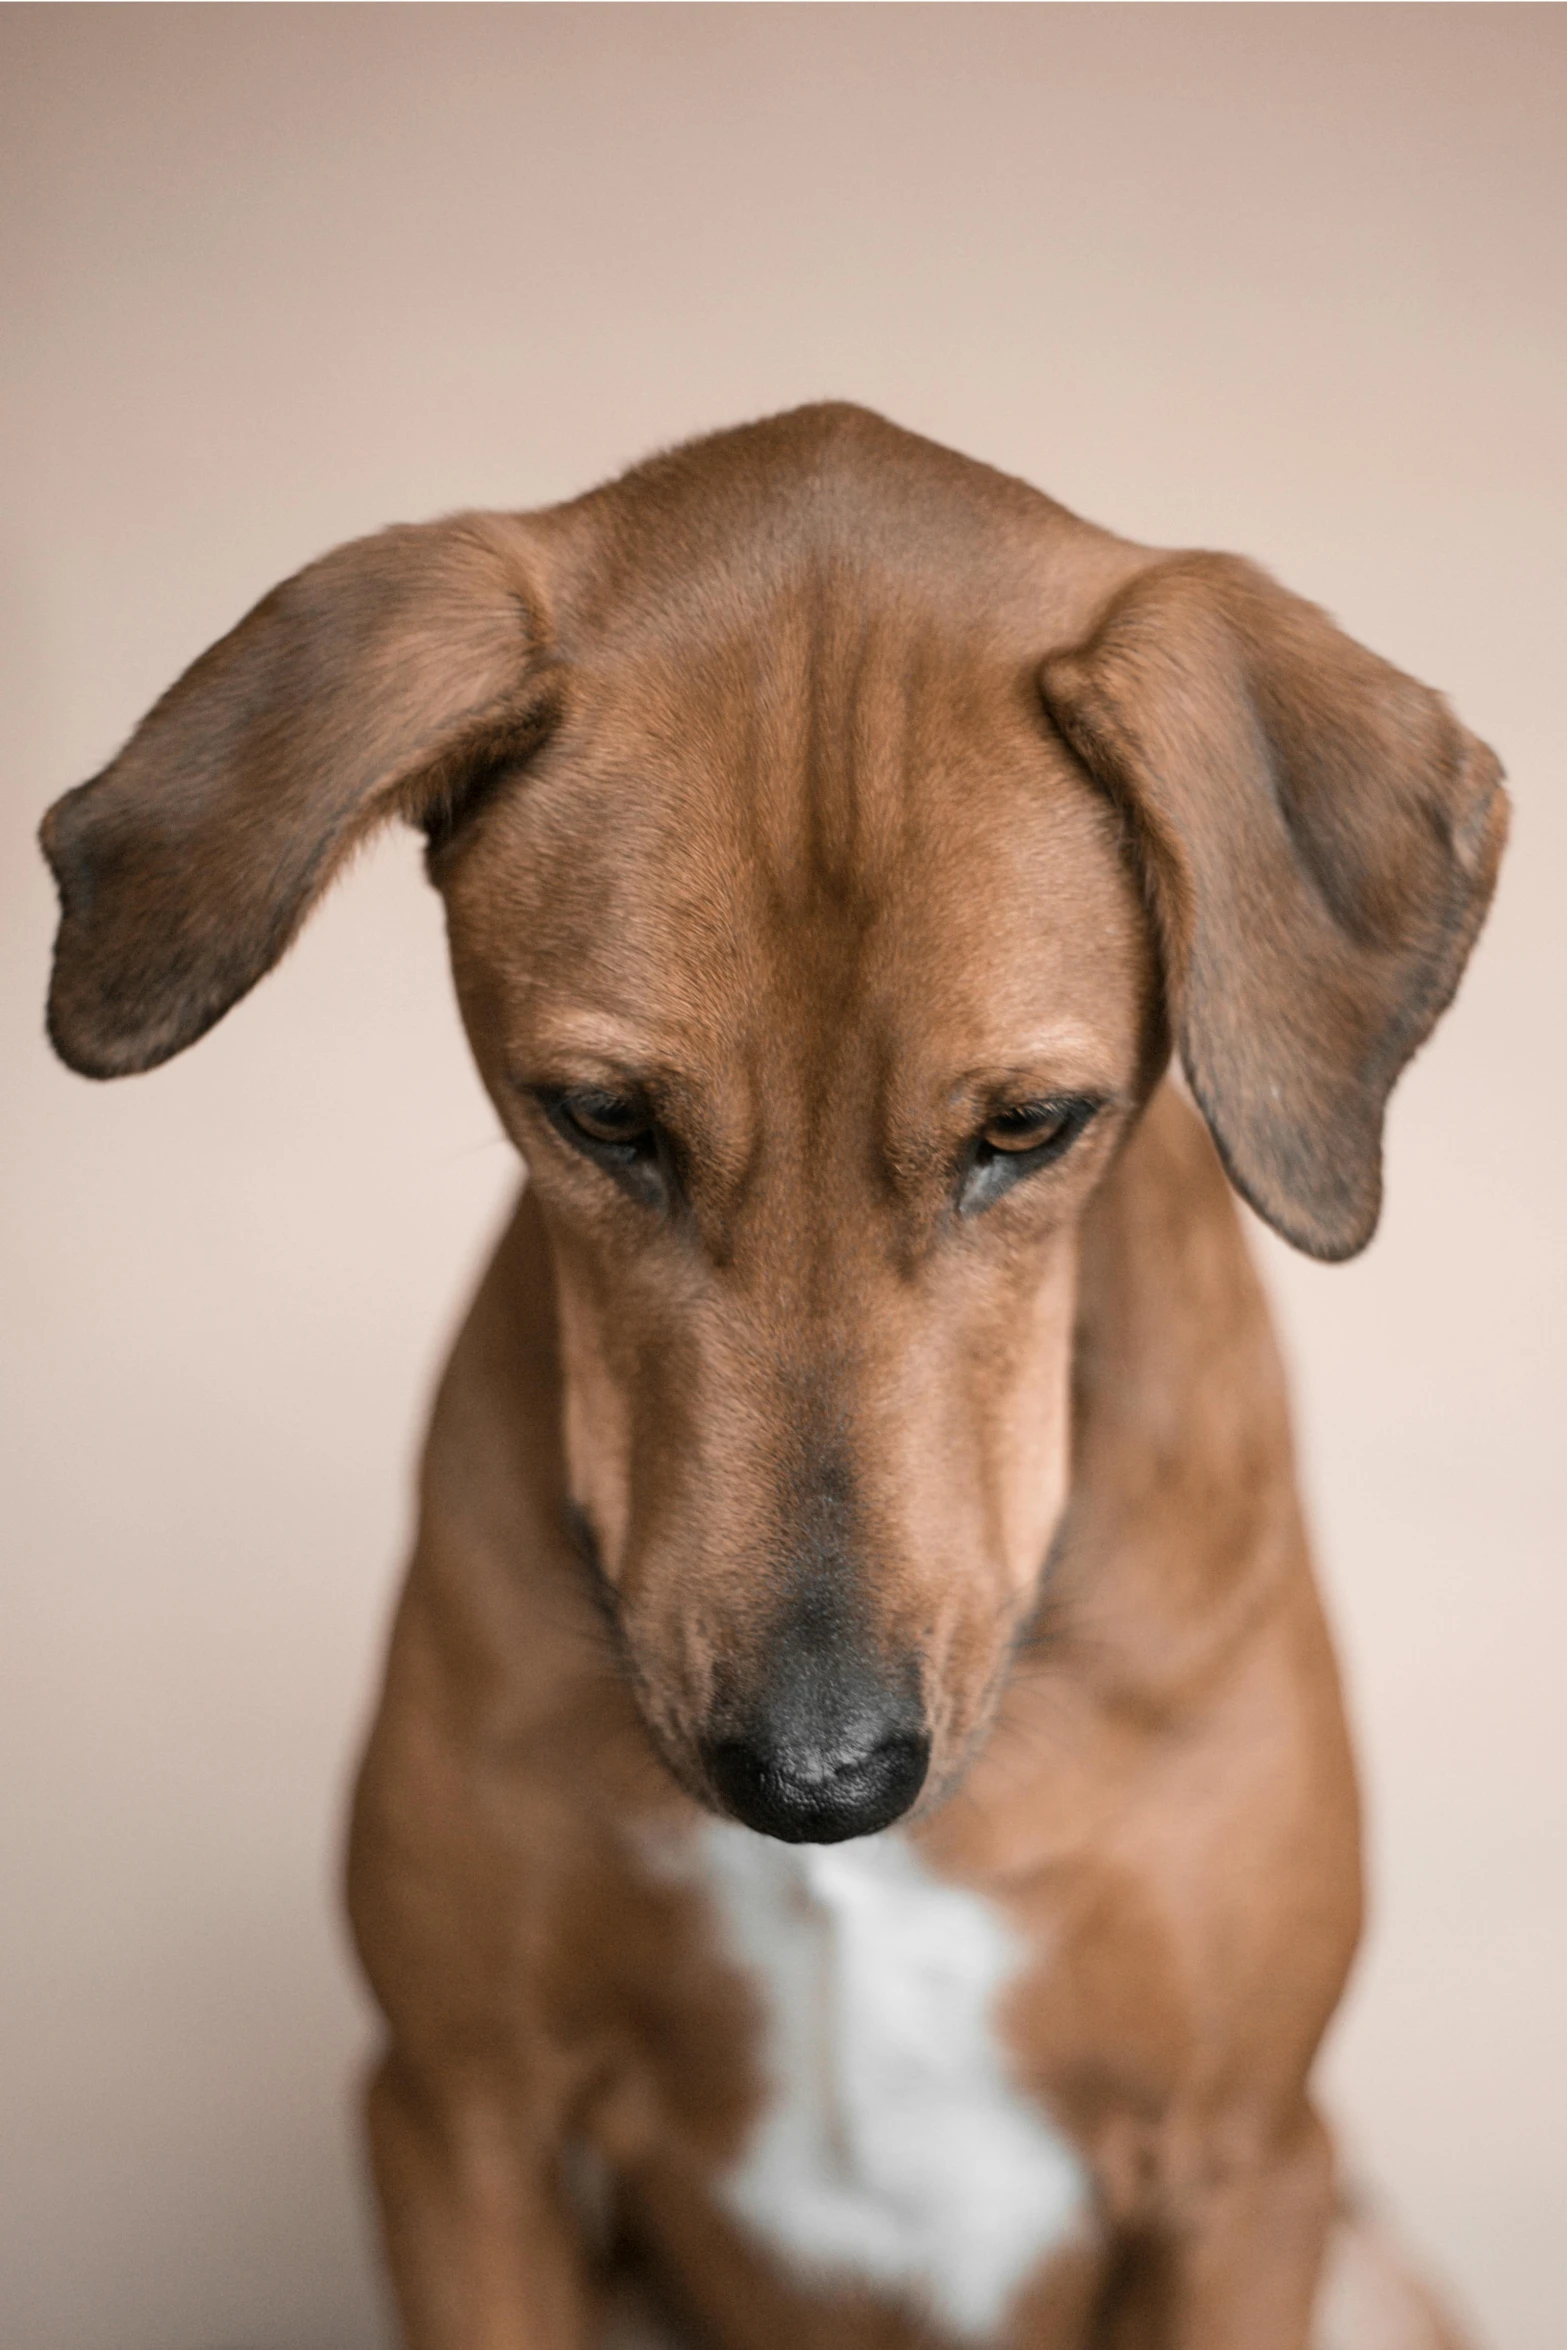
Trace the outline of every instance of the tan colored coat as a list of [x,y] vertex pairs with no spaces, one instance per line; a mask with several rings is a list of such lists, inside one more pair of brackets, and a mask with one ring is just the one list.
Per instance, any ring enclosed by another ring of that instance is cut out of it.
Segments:
[[[1450,996],[1488,901],[1505,822],[1496,761],[1428,694],[1242,562],[1130,547],[1026,489],[848,408],[824,408],[715,437],[543,516],[468,516],[344,548],[283,586],[177,684],[106,773],[53,810],[44,835],[64,904],[50,1023],[64,1056],[97,1076],[148,1066],[192,1041],[274,961],[352,841],[393,812],[425,825],[475,1057],[532,1177],[443,1381],[425,1467],[421,1531],[359,1792],[350,1880],[355,1931],[390,2032],[371,2102],[375,2160],[408,2339],[419,2350],[570,2350],[615,2326],[659,2323],[719,2350],[882,2350],[958,2337],[1041,2350],[1415,2350],[1445,2337],[1336,2196],[1307,2080],[1360,1926],[1356,1798],[1336,1679],[1301,1529],[1280,1371],[1222,1167],[1263,1216],[1316,1255],[1351,1254],[1375,1226],[1385,1095]],[[1162,1079],[1173,1039],[1202,1118]]]

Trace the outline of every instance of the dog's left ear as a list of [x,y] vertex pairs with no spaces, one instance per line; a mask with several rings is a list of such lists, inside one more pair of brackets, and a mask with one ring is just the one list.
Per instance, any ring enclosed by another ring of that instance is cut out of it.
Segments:
[[1350,1257],[1371,1239],[1380,1209],[1382,1120],[1391,1085],[1450,1000],[1490,899],[1506,829],[1507,803],[1496,756],[1458,724],[1442,699],[1347,638],[1320,612],[1239,559],[1202,554],[1162,560],[1116,595],[1087,643],[1048,659],[1041,676],[1046,704],[1067,743],[1129,818],[1162,942],[1172,1018],[1189,1080],[1236,1188],[1287,1240],[1321,1259]]
[[61,914],[49,1000],[49,1034],[63,1060],[83,1074],[105,1078],[152,1068],[195,1041],[277,961],[331,876],[372,828],[398,815],[440,832],[485,780],[536,747],[551,713],[550,671],[527,518],[471,513],[438,523],[395,528],[337,549],[279,586],[170,688],[103,773],[54,804],[40,835],[60,892]]

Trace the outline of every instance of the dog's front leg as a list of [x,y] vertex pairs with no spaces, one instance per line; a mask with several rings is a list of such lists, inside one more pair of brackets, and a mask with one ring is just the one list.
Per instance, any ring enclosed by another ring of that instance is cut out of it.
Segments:
[[1307,2110],[1290,2133],[1261,2156],[1221,2167],[1201,2194],[1189,2228],[1177,2238],[1168,2350],[1307,2350],[1313,2333],[1313,2314],[1334,2203],[1334,2160],[1330,2138],[1315,2114]]
[[502,2101],[469,2084],[440,2097],[425,2092],[393,2054],[378,2067],[367,2098],[371,2150],[387,2248],[408,2350],[582,2350],[590,2331],[588,2263],[578,2224],[565,2206],[550,2149],[526,2144]]
[[1330,2139],[1315,2115],[1307,2112],[1285,2138],[1243,2160],[1209,2156],[1193,2164],[1160,2224],[1127,2237],[1112,2263],[1092,2350],[1308,2350],[1314,2339],[1313,2317],[1334,2203],[1334,2163]]

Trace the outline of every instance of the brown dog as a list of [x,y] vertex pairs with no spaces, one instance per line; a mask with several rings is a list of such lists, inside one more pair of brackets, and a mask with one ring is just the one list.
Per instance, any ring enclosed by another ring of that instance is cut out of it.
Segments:
[[[1490,895],[1506,819],[1496,760],[1429,694],[1239,560],[1131,546],[1002,477],[846,407],[820,407],[700,442],[561,509],[400,529],[337,551],[277,590],[170,690],[115,762],[45,823],[64,908],[49,1019],[62,1056],[99,1077],[148,1068],[191,1043],[271,966],[352,844],[393,814],[426,827],[472,1049],[531,1176],[442,1384],[424,1473],[422,1526],[354,1818],[351,1911],[390,2038],[370,2099],[375,2162],[407,2337],[420,2350],[560,2350],[656,2321],[714,2350],[884,2350],[944,2342],[1210,2350],[1410,2350],[1448,2338],[1363,2225],[1342,2215],[1307,2081],[1360,1921],[1356,1800],[1337,1683],[1300,1526],[1280,1370],[1227,1185],[1313,1255],[1351,1255],[1375,1227],[1386,1093],[1451,996]],[[1161,1080],[1174,1036],[1202,1120]]]

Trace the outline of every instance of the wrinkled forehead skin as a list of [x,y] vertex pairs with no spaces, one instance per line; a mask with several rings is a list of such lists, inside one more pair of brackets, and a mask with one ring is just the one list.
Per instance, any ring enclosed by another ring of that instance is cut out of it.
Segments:
[[514,1077],[557,1044],[650,1070],[689,1099],[717,1170],[767,1130],[774,1154],[814,1145],[824,1118],[881,1121],[889,1139],[927,1118],[973,1073],[1031,1052],[1071,1078],[1115,1086],[1135,1059],[1142,1015],[1143,924],[1114,814],[1049,734],[1026,653],[879,581],[845,572],[778,583],[704,636],[668,609],[656,637],[632,629],[571,663],[563,725],[517,788],[501,796],[444,876],[463,993],[490,1047],[498,1020],[519,1058]]
[[[935,1787],[973,1741],[1064,1501],[1075,1230],[1087,1197],[1157,1070],[1163,1043],[1148,927],[1114,815],[1051,732],[1037,690],[1040,650],[1071,634],[1117,574],[1121,550],[1021,488],[932,450],[934,484],[765,468],[752,480],[623,484],[555,517],[544,540],[562,713],[549,744],[437,854],[460,998],[481,1071],[530,1165],[553,1246],[565,1356],[568,1474],[612,1587],[644,1709],[679,1775],[705,1792],[701,1756],[726,1731],[746,1736],[767,1690],[804,1675],[818,1744],[848,1746],[874,1686],[919,1706],[935,1744]],[[579,1087],[643,1092],[678,1153],[680,1204],[652,1213],[563,1146],[538,1111],[534,1089]],[[997,1096],[1087,1095],[1104,1105],[1067,1162],[968,1221],[954,1207],[962,1155]]]
[[829,1074],[854,1066],[861,1097],[880,1054],[879,1084],[943,1079],[960,1032],[984,1056],[1045,1020],[1067,1041],[1084,984],[1121,945],[1122,1021],[1141,1011],[1123,992],[1142,937],[1113,817],[1049,729],[1037,685],[1041,649],[1078,633],[1114,583],[1146,559],[989,470],[879,425],[869,447],[768,445],[765,428],[701,444],[559,512],[544,539],[565,712],[554,738],[443,870],[465,1003],[511,1020],[635,1026],[640,1048],[721,1077],[729,1109],[790,1077],[822,1110]]

